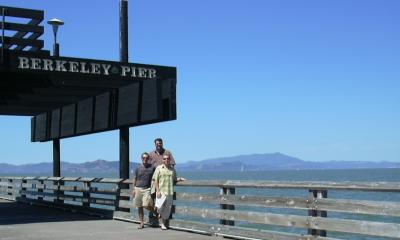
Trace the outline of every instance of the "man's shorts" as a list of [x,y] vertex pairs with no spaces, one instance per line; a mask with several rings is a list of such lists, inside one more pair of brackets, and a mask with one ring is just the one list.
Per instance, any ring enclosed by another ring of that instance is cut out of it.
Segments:
[[136,187],[135,188],[135,196],[134,203],[135,207],[149,207],[153,206],[153,201],[150,194],[150,188],[145,188],[147,189]]

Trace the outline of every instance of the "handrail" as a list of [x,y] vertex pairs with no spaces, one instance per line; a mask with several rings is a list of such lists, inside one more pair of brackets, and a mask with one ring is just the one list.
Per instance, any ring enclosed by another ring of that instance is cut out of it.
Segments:
[[[171,228],[216,235],[241,238],[270,239],[317,239],[332,240],[337,239],[331,232],[341,232],[345,234],[367,235],[400,239],[400,196],[396,195],[400,192],[400,182],[294,182],[272,181],[206,180],[196,181],[192,180],[177,183],[179,187],[176,196],[176,202],[174,218],[170,220]],[[63,208],[107,216],[130,221],[138,221],[137,216],[133,216],[137,211],[130,211],[133,207],[132,198],[132,191],[123,187],[128,184],[132,185],[132,180],[124,179],[75,177],[0,177],[0,198],[14,199],[18,201]],[[348,196],[355,195],[359,192],[390,194],[398,196],[396,200],[389,198],[384,201],[349,198],[350,199],[328,198],[328,190],[343,192]],[[309,232],[285,232],[281,227],[303,229]],[[215,188],[220,189],[220,194],[212,194],[204,192],[204,188]],[[269,230],[261,228],[252,228],[251,224],[270,226],[267,229],[279,226],[278,230]],[[301,195],[284,195],[293,188]],[[270,194],[275,190],[279,192],[278,196]],[[244,193],[235,189],[247,189]],[[220,220],[220,224],[216,224],[214,220]],[[356,218],[350,218],[346,215],[353,216]],[[347,217],[341,217],[344,213]]]
[[290,181],[253,181],[231,180],[226,181],[222,180],[197,180],[195,181],[186,181],[177,183],[180,186],[202,187],[206,187],[247,188],[258,188],[281,189],[315,189],[332,190],[355,191],[362,191],[385,192],[400,192],[400,182],[351,182],[347,181],[339,182],[320,182],[304,181],[300,182],[298,181],[294,182]]

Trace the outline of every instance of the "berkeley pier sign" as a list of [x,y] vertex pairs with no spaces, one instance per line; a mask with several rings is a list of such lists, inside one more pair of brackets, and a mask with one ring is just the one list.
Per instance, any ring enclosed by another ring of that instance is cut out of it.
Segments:
[[50,56],[49,51],[32,52],[26,51],[4,50],[0,67],[0,114],[13,115],[33,115],[31,137],[32,141],[46,141],[117,129],[123,127],[128,127],[172,120],[176,119],[176,68],[172,67],[134,63],[125,63],[101,60]]

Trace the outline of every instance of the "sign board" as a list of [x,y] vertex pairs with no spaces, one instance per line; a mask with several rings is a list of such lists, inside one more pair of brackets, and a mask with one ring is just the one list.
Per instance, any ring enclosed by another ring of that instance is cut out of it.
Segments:
[[[126,63],[89,59],[62,57],[54,57],[47,54],[32,53],[12,50],[6,52],[4,62],[0,68],[0,76],[11,87],[21,88],[20,82],[27,88],[33,102],[40,100],[45,110],[31,118],[32,130],[31,141],[45,141],[76,136],[117,129],[123,127],[130,127],[176,119],[176,68],[163,66],[132,63]],[[10,103],[20,100],[20,105],[33,103],[22,101],[27,93],[20,93]],[[48,89],[46,97],[35,92],[45,91],[42,89]],[[77,91],[82,95],[77,98]],[[63,94],[58,96],[56,92]]]

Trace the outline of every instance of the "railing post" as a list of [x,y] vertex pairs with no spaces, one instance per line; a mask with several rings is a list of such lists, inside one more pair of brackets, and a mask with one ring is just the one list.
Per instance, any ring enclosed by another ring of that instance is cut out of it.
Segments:
[[[235,193],[235,188],[231,187],[230,188],[222,187],[220,190],[220,195],[234,195]],[[235,206],[234,205],[226,204],[220,204],[220,208],[223,209],[231,210],[235,210]],[[235,226],[234,225],[234,221],[230,220],[220,219],[220,224],[225,225]]]
[[64,186],[64,180],[63,182],[62,177],[58,177],[57,179],[53,181],[53,186],[56,186],[57,188],[54,192],[55,197],[54,198],[54,203],[56,204],[63,205],[64,203],[64,191],[61,190],[61,186]]
[[[38,199],[39,201],[43,201],[43,187],[40,187],[40,188],[37,186],[36,185],[38,195]],[[43,186],[44,182],[43,180],[38,180],[39,184]]]
[[[327,211],[316,210],[318,207],[318,199],[327,198],[327,190],[316,190],[310,189],[309,191],[310,199],[314,200],[313,201],[312,205],[313,207],[313,209],[308,211],[308,215],[312,217],[327,217]],[[312,228],[308,229],[308,234],[316,236],[320,236],[325,237],[327,236],[327,234],[326,230],[310,229]]]
[[91,182],[87,181],[84,182],[84,187],[85,191],[83,193],[83,199],[82,206],[89,208],[90,208],[90,205],[91,201],[90,196]]
[[13,179],[8,179],[8,183],[7,190],[8,188],[7,193],[7,195],[12,197],[13,192],[12,194],[13,187],[12,184],[13,183]]
[[120,200],[125,200],[129,201],[130,197],[128,196],[121,196],[121,190],[124,189],[129,189],[129,184],[123,182],[127,179],[124,179],[117,184],[116,202],[116,211],[122,211],[127,212],[131,211],[126,209],[127,208],[120,208],[119,205]]
[[25,184],[27,184],[27,181],[24,177],[21,181],[21,198],[26,198],[26,193],[27,189]]

